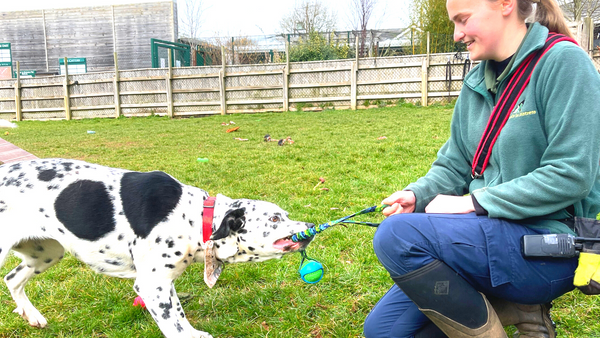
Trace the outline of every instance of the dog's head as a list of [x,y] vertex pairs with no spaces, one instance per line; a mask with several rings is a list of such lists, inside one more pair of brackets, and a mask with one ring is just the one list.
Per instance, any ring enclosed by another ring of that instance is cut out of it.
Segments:
[[[206,282],[210,286],[216,282],[221,266],[221,262],[233,263],[242,262],[259,262],[274,258],[280,258],[285,254],[303,249],[310,243],[310,239],[299,242],[293,242],[290,237],[294,234],[314,226],[314,224],[289,220],[287,212],[275,204],[263,201],[244,199],[238,199],[234,200],[219,194],[216,199],[213,222],[213,233],[211,237],[205,253],[205,281],[206,279],[206,268],[217,273],[212,279],[212,283]],[[215,273],[208,273],[209,278]],[[212,253],[211,251],[208,246],[212,246]]]

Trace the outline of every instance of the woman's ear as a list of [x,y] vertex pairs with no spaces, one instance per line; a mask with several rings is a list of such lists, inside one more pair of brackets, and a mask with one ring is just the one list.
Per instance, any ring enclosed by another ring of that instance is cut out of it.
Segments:
[[512,14],[517,8],[518,4],[518,0],[499,0],[500,9],[503,16],[507,17],[508,16]]

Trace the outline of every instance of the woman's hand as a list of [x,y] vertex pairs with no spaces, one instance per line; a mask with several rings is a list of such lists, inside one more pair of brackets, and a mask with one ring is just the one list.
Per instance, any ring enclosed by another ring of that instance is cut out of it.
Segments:
[[463,214],[473,212],[475,211],[475,209],[471,196],[459,196],[441,195],[441,194],[437,196],[426,206],[425,211],[427,213],[435,213],[458,214]]
[[382,211],[383,215],[387,217],[395,214],[406,213],[410,213],[414,212],[415,208],[416,200],[415,194],[411,191],[397,191],[382,201],[382,204],[390,205]]

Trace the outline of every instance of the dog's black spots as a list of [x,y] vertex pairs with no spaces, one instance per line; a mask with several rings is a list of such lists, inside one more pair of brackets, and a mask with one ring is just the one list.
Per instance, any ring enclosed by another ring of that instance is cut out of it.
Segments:
[[247,248],[251,251],[255,251],[255,248],[254,248],[250,246]]
[[182,217],[185,221],[186,217],[185,212],[184,214],[183,212]]
[[37,270],[33,272],[36,274],[40,274],[41,272],[42,271],[37,271]]
[[71,162],[64,162],[60,164],[64,165],[63,166],[65,171],[67,171],[67,172],[72,170],[73,163]]
[[44,251],[44,248],[42,246],[38,245],[36,245],[36,247],[34,249],[35,251],[42,252]]
[[152,272],[156,272],[156,268],[154,268],[153,267]]
[[52,262],[52,260],[53,259],[49,258],[45,260],[44,263],[48,264]]
[[114,187],[111,185],[108,186],[109,191],[113,191]]
[[165,253],[163,253],[162,256],[164,258],[170,258],[171,256]]
[[174,254],[177,256],[181,256],[183,254],[179,251],[176,251]]
[[21,185],[21,181],[18,179],[11,177],[12,178],[8,178],[4,184],[7,187],[12,185],[18,187]]
[[184,332],[182,331],[184,330],[183,327],[179,324],[181,323],[177,322],[176,327],[178,333]]
[[157,316],[156,312],[152,309],[151,308],[151,312],[153,316],[153,317],[157,317]]
[[6,282],[7,281],[8,281],[12,279],[16,276],[16,273],[13,273],[8,275],[5,277]]
[[121,180],[121,189],[120,193],[124,209],[125,215],[136,235],[142,238],[146,238],[155,226],[166,219],[171,213],[178,203],[182,194],[182,188],[180,184],[168,175],[162,172],[155,171],[146,173],[132,172],[125,173]]
[[24,267],[24,265],[19,265],[15,270],[15,272],[17,272],[21,271]]
[[64,230],[60,228],[58,228],[58,231],[63,234],[64,234]]
[[120,241],[123,240],[123,239],[125,235],[124,234],[120,234],[117,239]]
[[29,182],[26,186],[26,188],[31,189],[35,186],[34,185],[30,183]]
[[40,212],[44,212],[44,208],[40,208],[39,211]]
[[240,234],[244,234],[248,232],[246,229],[239,229],[237,232]]
[[160,236],[158,236],[155,241],[155,243],[159,244],[161,241],[162,240]]
[[[109,245],[105,245],[105,249],[108,250],[110,250],[110,246]],[[134,241],[135,243],[135,240]]]
[[133,240],[133,245],[134,247],[137,243],[136,239],[137,241],[137,238]]
[[175,265],[170,264],[166,264],[165,267],[170,269],[174,269],[175,267]]
[[120,215],[124,215],[124,211],[120,211],[119,214]]
[[[211,237],[212,240],[217,240],[222,239],[227,237],[234,231],[239,231],[245,223],[245,208],[239,208],[237,209],[229,210],[225,215],[222,220],[221,224],[217,230]],[[235,204],[240,202],[234,202]]]
[[138,285],[134,285],[134,289],[136,292],[137,293],[141,292],[140,291],[140,289]]
[[278,225],[277,227],[277,224],[275,224],[271,227],[274,229],[277,229]]
[[189,223],[191,227],[194,227],[194,223],[196,223],[192,220],[189,220]]
[[2,252],[2,248],[0,248],[0,254]]
[[73,183],[66,187],[58,196],[54,204],[57,217],[62,224],[70,231],[79,238],[92,241],[100,239],[115,229],[114,208],[109,198],[105,185],[101,182],[86,180],[81,180]]
[[17,170],[21,170],[21,168],[22,168],[20,163],[18,163],[11,165],[9,168],[9,173],[11,173]]
[[88,169],[91,167],[88,165],[84,165],[84,168]]
[[225,245],[226,242],[225,241],[221,241],[221,244]]
[[57,174],[56,170],[52,169],[49,169],[45,170],[39,171],[38,175],[38,179],[41,181],[47,182],[52,181],[55,177],[56,179]]
[[[188,257],[192,257],[193,255],[190,253],[188,253]],[[0,251],[1,251],[1,250],[0,249]]]
[[157,287],[157,290],[161,292],[163,291],[162,287],[158,286],[160,287]]
[[233,202],[230,206],[233,210],[234,209],[240,208],[240,207],[242,203],[241,201],[237,201]]
[[179,238],[177,239],[182,239],[184,237],[181,235],[177,237]]
[[104,261],[108,264],[116,266],[122,266],[123,264],[123,263],[117,260],[111,260],[107,259]]
[[220,245],[218,243],[214,243],[214,245],[216,248],[220,248]]
[[102,254],[103,254],[106,252],[102,249],[98,251]]
[[183,261],[184,264],[188,264],[188,261],[186,260]]
[[174,240],[172,238],[168,238],[165,242],[167,244],[168,248],[173,248],[175,244]]
[[269,236],[270,232],[263,232],[263,237],[265,238]]
[[60,186],[56,184],[54,185],[48,185],[47,188],[49,190],[58,190]]
[[45,227],[41,227],[41,230],[45,232],[46,230],[46,228]]

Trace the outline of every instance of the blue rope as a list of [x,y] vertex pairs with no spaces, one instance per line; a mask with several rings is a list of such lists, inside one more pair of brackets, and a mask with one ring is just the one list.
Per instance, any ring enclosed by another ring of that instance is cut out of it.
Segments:
[[380,212],[389,205],[381,205],[379,206],[373,206],[362,210],[358,212],[348,216],[332,221],[322,224],[316,226],[295,234],[291,236],[292,241],[297,242],[311,238],[329,228],[337,224],[343,223],[350,224],[363,224],[371,226],[378,226],[377,223],[362,222],[348,221],[347,220],[355,216],[373,212]]

